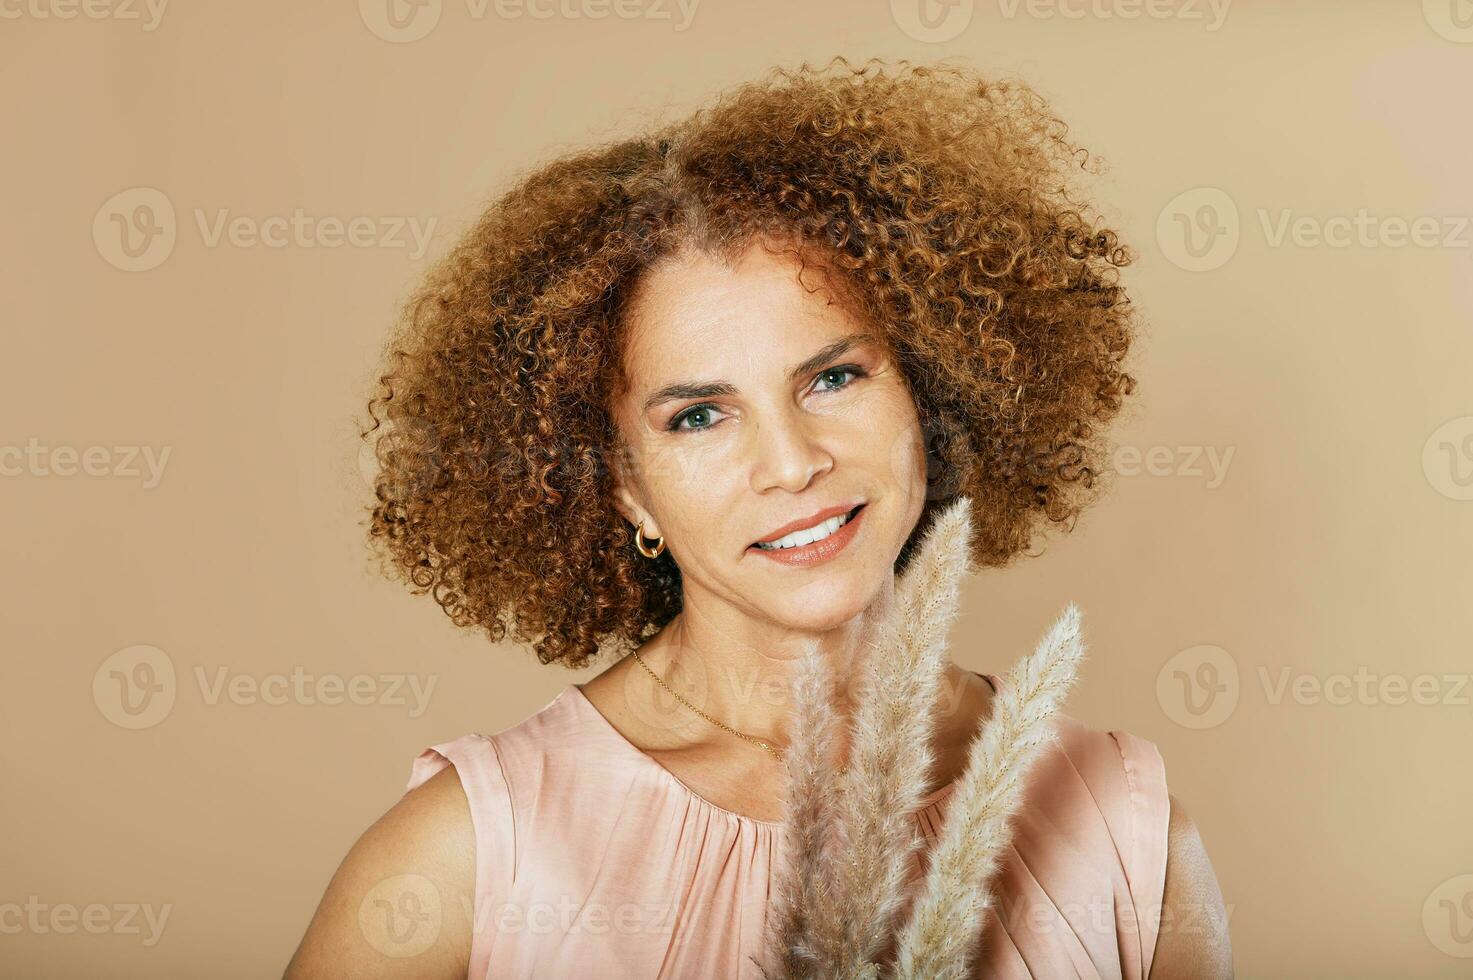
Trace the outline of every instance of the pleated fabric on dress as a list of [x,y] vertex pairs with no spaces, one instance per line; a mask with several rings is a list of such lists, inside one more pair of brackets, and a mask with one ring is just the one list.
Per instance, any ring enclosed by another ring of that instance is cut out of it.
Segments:
[[[725,810],[699,796],[615,729],[576,685],[570,683],[544,709],[496,734],[474,733],[425,749],[414,762],[406,793],[452,764],[469,800],[477,847],[471,980],[626,978],[633,980],[755,980],[761,976],[751,958],[760,956],[783,826]],[[985,923],[973,973],[977,977],[1106,980],[1146,980],[1155,947],[1165,875],[1169,805],[1163,760],[1154,743],[1124,732],[1100,732],[1062,714],[1054,721],[1057,737],[1029,770],[1011,844],[994,883],[995,903]],[[917,893],[955,784],[930,793],[914,816],[925,844],[912,866],[912,894]],[[1003,682],[996,675],[983,674],[996,691]]]

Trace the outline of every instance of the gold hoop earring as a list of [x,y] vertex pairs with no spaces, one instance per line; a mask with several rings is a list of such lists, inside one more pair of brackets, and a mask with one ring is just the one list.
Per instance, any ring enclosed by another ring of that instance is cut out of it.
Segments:
[[640,553],[646,557],[651,558],[657,558],[665,549],[665,536],[660,536],[657,540],[656,545],[651,549],[647,549],[644,542],[643,525],[643,520],[637,525],[635,541]]

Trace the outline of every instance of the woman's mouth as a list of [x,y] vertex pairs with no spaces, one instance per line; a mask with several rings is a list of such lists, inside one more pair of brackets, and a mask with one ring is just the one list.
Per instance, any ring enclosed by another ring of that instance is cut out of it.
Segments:
[[748,549],[787,565],[811,565],[828,560],[845,548],[857,532],[866,504],[860,504],[846,514],[831,518],[812,527],[797,531],[771,542],[756,542]]

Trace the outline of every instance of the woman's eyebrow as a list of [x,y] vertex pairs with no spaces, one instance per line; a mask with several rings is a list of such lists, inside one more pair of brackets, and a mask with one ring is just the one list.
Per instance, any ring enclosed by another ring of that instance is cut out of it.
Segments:
[[[727,396],[738,393],[737,386],[725,381],[708,381],[704,382],[682,381],[663,386],[652,393],[644,402],[644,411],[648,411],[660,404],[673,400]],[[855,333],[833,341],[790,369],[789,380],[795,380],[818,371],[829,362],[856,347],[874,339],[871,335],[864,333]]]

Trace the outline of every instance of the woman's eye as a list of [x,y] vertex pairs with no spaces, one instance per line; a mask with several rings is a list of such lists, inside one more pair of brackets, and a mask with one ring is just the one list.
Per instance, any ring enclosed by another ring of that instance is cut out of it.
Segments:
[[[710,429],[719,422],[720,418],[712,419],[713,412],[719,416],[723,414],[712,404],[698,404],[682,411],[672,418],[667,425],[667,430],[674,432],[689,432]],[[855,378],[865,377],[866,372],[857,365],[847,365],[824,370],[818,374],[815,383],[824,382],[830,386],[817,389],[831,391],[847,387],[852,383],[848,376]]]
[[[668,428],[672,431],[692,431],[710,428],[715,424],[711,419],[712,412],[716,411],[714,406],[708,405],[696,405],[678,414],[670,421]],[[687,426],[683,425],[687,421],[691,421],[693,425]]]
[[[863,376],[863,370],[855,366],[844,366],[825,370],[818,375],[818,380],[822,381],[837,376],[852,375],[857,378]],[[837,384],[825,390],[835,390],[839,388],[847,386],[850,382],[845,382]]]

